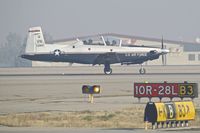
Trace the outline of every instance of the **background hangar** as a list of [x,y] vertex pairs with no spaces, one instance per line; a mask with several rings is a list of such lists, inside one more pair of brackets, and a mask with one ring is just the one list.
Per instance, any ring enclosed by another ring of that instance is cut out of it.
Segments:
[[[200,43],[190,42],[177,41],[169,40],[164,39],[164,47],[170,50],[170,54],[169,52],[165,57],[165,58],[164,64],[162,64],[161,56],[158,60],[149,61],[143,64],[148,65],[198,65],[200,64]],[[102,35],[108,42],[108,37],[111,43],[114,39],[117,43],[117,41],[122,40],[122,44],[128,45],[143,46],[157,47],[161,47],[161,44],[162,38],[158,39],[159,38],[152,38],[137,36],[124,35],[120,34],[110,33],[104,33],[106,34],[101,34],[89,36],[85,36],[60,40],[56,40],[52,42],[46,42],[49,43],[57,43],[65,45],[72,43],[75,43],[77,40],[77,38],[83,41],[89,40],[95,38],[100,38]],[[50,63],[46,62],[32,61],[32,66],[66,66],[73,65],[69,63]],[[82,64],[73,64],[74,67],[74,65],[84,65]]]

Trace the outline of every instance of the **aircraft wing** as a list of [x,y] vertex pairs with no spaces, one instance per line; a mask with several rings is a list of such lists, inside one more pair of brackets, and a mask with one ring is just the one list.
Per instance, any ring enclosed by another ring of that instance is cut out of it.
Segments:
[[96,59],[94,60],[93,65],[100,64],[111,63],[109,64],[120,62],[120,58],[118,56],[115,52],[107,52],[109,53],[105,53],[97,55]]

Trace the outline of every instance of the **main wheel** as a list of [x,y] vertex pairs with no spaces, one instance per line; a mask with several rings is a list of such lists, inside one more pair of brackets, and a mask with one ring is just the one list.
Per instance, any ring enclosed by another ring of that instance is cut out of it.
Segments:
[[140,68],[139,71],[140,74],[145,74],[146,73],[146,69],[142,68]]
[[107,69],[104,68],[104,72],[107,76],[108,75],[112,74],[112,69],[111,68],[107,70]]

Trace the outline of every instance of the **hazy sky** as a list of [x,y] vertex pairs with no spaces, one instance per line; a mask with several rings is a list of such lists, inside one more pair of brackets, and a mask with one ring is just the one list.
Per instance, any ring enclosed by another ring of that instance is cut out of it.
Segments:
[[0,0],[0,42],[2,43],[9,32],[17,33],[24,38],[27,34],[28,28],[32,26],[42,26],[42,30],[53,36],[54,39],[58,39],[65,38],[102,33],[112,32],[124,34],[159,38],[163,35],[167,39],[190,41],[194,41],[196,37],[200,37],[200,0]]

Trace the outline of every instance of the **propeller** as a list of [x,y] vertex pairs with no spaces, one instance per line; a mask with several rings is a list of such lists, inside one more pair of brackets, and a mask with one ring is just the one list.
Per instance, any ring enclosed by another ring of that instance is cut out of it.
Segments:
[[[162,54],[162,65],[166,65],[166,55],[164,54]],[[161,45],[161,49],[164,49],[164,44],[163,37],[162,35]]]
[[162,35],[162,39],[161,42],[162,40],[161,45],[161,49],[164,49],[163,37]]
[[[162,35],[161,45],[161,49],[164,49],[163,37]],[[164,65],[164,55],[162,53],[162,65]]]

